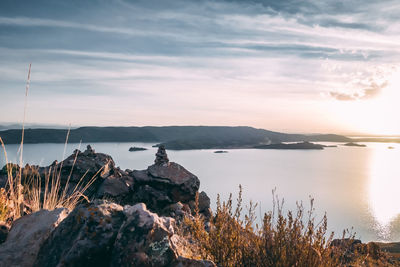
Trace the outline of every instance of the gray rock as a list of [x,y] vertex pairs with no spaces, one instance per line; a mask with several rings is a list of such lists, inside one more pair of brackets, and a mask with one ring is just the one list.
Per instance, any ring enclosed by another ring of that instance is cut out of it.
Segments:
[[167,205],[168,205],[174,202],[172,201],[170,197],[167,190],[158,189],[149,185],[145,184],[146,185],[141,185],[136,187],[134,193],[133,191],[131,201],[127,201],[133,203],[131,204],[142,202],[147,203],[145,204],[154,211],[158,211],[162,209]]
[[9,228],[8,225],[2,222],[0,222],[0,244],[4,243],[7,237],[9,232]]
[[185,208],[185,204],[184,206],[181,202],[177,202],[167,206],[162,210],[161,214],[175,218],[179,218],[180,219],[184,217],[186,214],[186,216],[190,216],[190,209]]
[[174,219],[167,217],[159,217],[158,215],[147,210],[145,204],[140,203],[133,206],[124,206],[124,212],[128,219],[123,224],[120,229],[116,240],[114,246],[112,262],[111,266],[169,266],[178,256],[170,239],[174,232],[173,226]]
[[154,182],[155,182],[153,178],[154,177],[149,176],[147,172],[147,170],[133,170],[133,171],[129,173],[134,179],[134,181],[140,184],[150,184]]
[[171,161],[168,165],[157,165],[155,164],[148,167],[147,171],[150,176],[154,178],[153,180],[159,183],[163,183],[171,187],[171,193],[170,191],[171,199],[175,202],[181,201],[185,202],[189,201],[195,197],[196,193],[199,189],[200,183],[199,179],[193,174],[186,170],[185,168],[178,164]]
[[125,176],[121,177],[109,176],[111,177],[106,178],[102,184],[100,186],[97,192],[97,197],[100,198],[111,198],[118,201],[118,202],[122,202],[124,198],[128,195],[131,190],[133,190],[133,178],[129,176]]
[[182,257],[182,249],[179,243],[180,237],[174,233],[175,219],[168,217],[161,217],[156,214],[149,211],[144,203],[140,203],[133,206],[124,206],[124,213],[127,218],[121,227],[114,245],[113,256],[111,266],[178,266],[190,266],[209,267],[216,265],[210,261],[195,260]]
[[97,153],[88,145],[86,150],[83,152],[76,150],[75,152],[62,162],[57,165],[61,167],[64,174],[69,174],[72,169],[71,182],[78,182],[84,176],[89,179],[97,174],[101,177],[105,178],[109,176],[115,168],[115,164],[111,156],[101,153]]
[[164,145],[160,145],[156,154],[155,165],[165,165],[169,163],[169,160],[166,152],[165,147]]
[[2,266],[32,266],[42,245],[52,232],[57,225],[63,221],[68,214],[68,210],[64,208],[60,208],[52,211],[42,210],[22,217],[14,222],[5,242],[0,245],[0,257]]
[[96,201],[92,203],[81,205],[74,209],[69,215],[52,233],[40,249],[34,266],[60,266],[109,266],[113,245],[119,229],[123,221],[124,217],[122,206],[104,201]]
[[160,212],[168,205],[179,202],[188,203],[194,200],[200,184],[199,179],[179,164],[172,162],[161,164],[156,164],[149,166],[147,170],[134,170],[127,173],[133,178],[134,184],[134,189],[131,194],[131,197],[126,199],[125,204],[131,204],[143,202],[153,211]]
[[204,212],[208,210],[210,207],[210,199],[206,193],[206,192],[203,191],[199,193],[198,207],[200,212]]

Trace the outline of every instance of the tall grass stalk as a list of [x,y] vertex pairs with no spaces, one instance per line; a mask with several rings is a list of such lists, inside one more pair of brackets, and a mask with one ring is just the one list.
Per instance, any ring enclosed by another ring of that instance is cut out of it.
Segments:
[[[49,167],[43,178],[38,169],[31,166],[23,168],[23,152],[25,133],[25,124],[27,108],[27,102],[31,76],[31,64],[29,64],[28,74],[25,91],[24,115],[23,116],[21,140],[19,151],[19,166],[9,162],[5,145],[0,136],[0,143],[4,153],[6,165],[7,179],[5,187],[0,189],[0,221],[5,221],[9,223],[25,214],[38,211],[42,209],[52,210],[56,208],[63,207],[67,208],[71,210],[83,199],[89,200],[84,194],[87,189],[93,184],[104,167],[100,168],[89,180],[86,184],[82,184],[88,172],[87,170],[74,187],[70,191],[70,181],[78,155],[79,150],[76,151],[73,164],[65,184],[62,184],[62,175],[63,161],[59,164]],[[63,160],[65,155],[70,132],[69,127],[64,147]]]

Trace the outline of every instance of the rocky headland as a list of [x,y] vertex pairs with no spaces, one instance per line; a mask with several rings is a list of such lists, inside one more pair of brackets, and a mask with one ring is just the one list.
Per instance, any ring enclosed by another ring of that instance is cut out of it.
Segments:
[[[93,176],[97,178],[85,193],[90,202],[79,204],[72,212],[62,207],[51,211],[44,210],[26,215],[14,221],[10,229],[5,225],[0,225],[0,252],[1,266],[216,266],[211,261],[195,259],[195,256],[187,255],[182,238],[176,232],[175,224],[185,216],[191,217],[195,209],[207,220],[211,215],[210,200],[205,192],[199,192],[200,180],[178,163],[170,162],[164,147],[159,147],[154,164],[143,170],[120,170],[110,156],[95,152],[89,145],[84,152],[77,150],[62,162],[55,162],[48,167],[28,166],[23,167],[24,178],[35,172],[43,176],[52,168],[61,167],[61,184],[64,188],[68,184],[67,193],[71,191],[84,175],[84,183]],[[3,188],[7,179],[4,167],[0,174]]]

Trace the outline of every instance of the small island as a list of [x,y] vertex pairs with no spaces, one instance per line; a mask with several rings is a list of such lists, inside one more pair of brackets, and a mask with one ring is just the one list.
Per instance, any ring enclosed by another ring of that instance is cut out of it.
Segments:
[[316,144],[310,142],[304,141],[306,142],[292,143],[279,143],[275,144],[263,145],[254,146],[254,148],[259,149],[293,149],[312,150],[320,150],[324,149],[325,146],[324,145]]
[[364,144],[360,144],[352,142],[350,142],[345,144],[342,146],[346,146],[359,147],[366,147],[366,145]]
[[218,151],[214,151],[214,153],[219,153],[217,154],[224,153],[228,153],[228,151],[222,150],[216,150]]
[[130,147],[129,150],[130,152],[139,151],[143,151],[148,150],[146,148],[138,147]]

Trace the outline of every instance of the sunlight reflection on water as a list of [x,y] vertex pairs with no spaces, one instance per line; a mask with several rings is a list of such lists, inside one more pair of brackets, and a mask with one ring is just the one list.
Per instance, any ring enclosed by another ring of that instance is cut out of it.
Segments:
[[381,145],[374,148],[370,164],[370,172],[368,190],[369,188],[369,202],[370,210],[375,220],[375,224],[374,227],[381,238],[385,240],[389,240],[392,239],[392,233],[394,225],[394,220],[400,213],[400,170],[399,165],[400,153],[400,149],[388,149],[382,145]]

